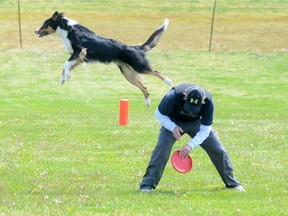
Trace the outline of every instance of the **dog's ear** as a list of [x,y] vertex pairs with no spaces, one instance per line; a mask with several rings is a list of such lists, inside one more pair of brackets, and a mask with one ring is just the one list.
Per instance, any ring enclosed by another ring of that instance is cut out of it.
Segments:
[[57,11],[53,14],[52,18],[53,20],[57,20],[57,19],[59,15],[58,11]]
[[57,20],[63,17],[64,15],[64,13],[60,13],[57,11],[53,14],[52,19],[56,21]]
[[59,18],[63,18],[64,17],[64,13],[62,12],[60,12],[59,14],[58,12]]

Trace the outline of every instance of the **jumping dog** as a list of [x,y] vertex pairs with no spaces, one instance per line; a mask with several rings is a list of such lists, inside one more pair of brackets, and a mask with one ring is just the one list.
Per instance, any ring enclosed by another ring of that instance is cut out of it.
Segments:
[[145,53],[157,45],[163,32],[165,31],[170,21],[166,17],[164,24],[154,31],[153,33],[143,45],[137,46],[131,46],[116,40],[100,36],[87,28],[70,19],[66,18],[63,13],[60,13],[56,11],[51,18],[47,19],[40,28],[36,29],[35,32],[40,37],[46,36],[54,33],[61,38],[67,51],[71,54],[70,58],[65,62],[61,78],[61,84],[70,79],[70,71],[78,65],[84,62],[91,62],[96,61],[104,63],[114,63],[117,65],[124,76],[129,82],[139,88],[142,92],[144,94],[146,106],[149,107],[151,102],[150,103],[149,93],[146,88],[140,81],[139,74],[149,74],[157,77],[164,81],[168,85],[173,86],[172,81],[168,78],[164,77],[160,72],[152,69],[149,61]]

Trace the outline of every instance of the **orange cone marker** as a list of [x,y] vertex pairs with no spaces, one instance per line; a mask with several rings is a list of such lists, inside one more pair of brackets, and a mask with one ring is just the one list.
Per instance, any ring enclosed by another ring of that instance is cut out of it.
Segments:
[[128,113],[129,101],[126,99],[121,99],[120,102],[120,106],[119,121],[119,125],[122,126],[128,125]]

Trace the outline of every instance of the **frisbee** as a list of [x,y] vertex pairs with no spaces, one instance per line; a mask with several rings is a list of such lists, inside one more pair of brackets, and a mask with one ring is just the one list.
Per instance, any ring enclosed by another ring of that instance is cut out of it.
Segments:
[[179,154],[180,150],[176,150],[172,155],[171,160],[172,165],[176,171],[180,172],[178,173],[184,173],[182,174],[189,172],[192,168],[192,160],[190,156],[191,155],[186,156],[185,158],[181,158]]

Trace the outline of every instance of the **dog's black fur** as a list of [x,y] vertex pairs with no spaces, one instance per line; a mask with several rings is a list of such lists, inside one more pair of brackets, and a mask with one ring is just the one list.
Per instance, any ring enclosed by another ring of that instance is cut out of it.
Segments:
[[[84,61],[88,62],[97,61],[104,63],[109,63],[113,62],[118,66],[122,73],[128,81],[139,88],[144,95],[147,107],[150,107],[150,100],[148,91],[140,82],[138,74],[151,74],[161,79],[167,84],[172,86],[172,81],[169,79],[164,77],[157,71],[152,70],[149,61],[146,56],[146,52],[153,48],[158,43],[163,32],[168,26],[169,21],[167,18],[164,24],[155,31],[143,45],[139,46],[130,46],[112,39],[101,37],[85,27],[65,17],[63,13],[59,13],[56,11],[51,18],[47,19],[41,27],[34,32],[41,37],[54,33],[62,39],[66,50],[72,55],[65,63],[61,79],[62,84],[70,78],[70,71],[79,64]],[[84,60],[80,61],[79,56],[83,48],[86,51]]]

